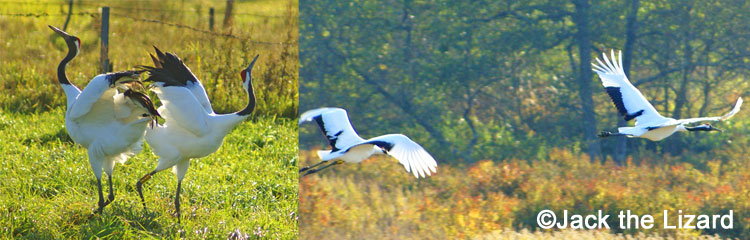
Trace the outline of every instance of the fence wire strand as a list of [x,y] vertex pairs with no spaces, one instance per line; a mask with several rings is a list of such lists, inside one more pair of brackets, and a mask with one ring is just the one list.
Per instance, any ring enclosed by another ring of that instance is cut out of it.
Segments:
[[110,13],[110,15],[127,18],[137,21],[151,23],[166,25],[174,27],[182,28],[202,33],[212,35],[230,38],[246,41],[253,43],[259,44],[274,45],[288,45],[291,43],[283,42],[272,42],[252,40],[227,33],[214,32],[200,29],[194,27],[181,24],[175,23],[166,22],[153,19],[147,19],[134,17],[122,14]]
[[[253,40],[245,37],[236,36],[229,33],[224,33],[205,30],[183,24],[160,21],[160,20],[140,18],[122,14],[110,12],[110,15],[130,19],[135,21],[165,25],[189,30],[215,36],[230,38],[257,44],[286,46],[287,45],[294,44],[289,42],[273,42]],[[0,13],[0,16],[17,17],[32,17],[36,18],[57,16],[67,16],[68,13],[51,14],[49,13]],[[98,12],[79,12],[77,13],[71,13],[72,16],[86,16],[97,17],[102,13]]]
[[[19,17],[32,17],[39,18],[43,17],[60,16],[66,16],[69,14],[67,13],[54,14],[46,13],[0,13],[0,16]],[[101,14],[97,12],[80,12],[78,13],[73,13],[69,15],[78,16],[89,16],[96,17],[94,16]]]
[[[133,7],[117,6],[108,6],[112,9],[117,9],[135,11],[144,11],[161,12],[184,13],[191,13],[204,14],[199,9],[183,10],[149,8]],[[6,4],[29,5],[62,5],[67,6],[68,3],[64,2],[49,2],[27,1],[0,1],[0,4]],[[288,16],[280,15],[268,15],[250,12],[236,12],[232,15],[237,15],[257,17],[262,18],[284,18]],[[98,2],[85,2],[77,1],[73,4],[76,6],[90,6],[99,8],[105,6],[105,4]],[[223,14],[220,8],[214,8],[217,10],[217,14]]]

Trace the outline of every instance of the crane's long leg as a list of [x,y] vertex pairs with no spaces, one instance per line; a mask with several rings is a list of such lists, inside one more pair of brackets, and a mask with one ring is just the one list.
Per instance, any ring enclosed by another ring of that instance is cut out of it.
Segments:
[[98,209],[93,213],[100,213],[102,212],[105,205],[104,203],[104,199],[102,190],[101,177],[97,178],[98,196],[99,197],[98,204]]
[[603,137],[618,136],[627,136],[628,134],[617,133],[608,131],[601,131],[598,135],[598,137],[605,138]]
[[89,162],[92,170],[97,180],[98,200],[98,208],[93,212],[92,216],[98,213],[102,213],[103,209],[104,209],[105,205],[103,194],[101,181],[102,173],[102,162],[103,157],[102,157],[100,152],[99,144],[95,142],[89,146],[88,152],[89,158]]
[[114,197],[113,187],[112,176],[110,175],[108,175],[109,187],[109,193],[108,198],[104,204],[105,207],[111,203],[112,201],[113,203]]
[[181,188],[181,183],[188,169],[189,165],[189,159],[181,159],[177,164],[172,167],[175,171],[178,182],[175,197],[175,214],[177,218],[178,222],[178,225],[181,224],[180,196]]
[[154,175],[157,171],[155,170],[146,174],[141,178],[139,180],[136,185],[138,193],[142,202],[142,204],[145,211],[146,209],[146,205],[145,200],[142,193],[142,185]]
[[181,180],[178,180],[177,188],[175,197],[175,201],[176,215],[178,221],[178,225],[181,223],[180,218],[180,196],[181,184]]
[[332,166],[341,164],[345,161],[341,160],[336,160],[331,163],[322,167],[316,169],[312,169],[306,172],[303,176],[307,176],[307,175],[315,173]]
[[305,171],[309,170],[322,164],[328,161],[321,161],[313,165],[301,168],[299,171],[299,173],[301,173]]

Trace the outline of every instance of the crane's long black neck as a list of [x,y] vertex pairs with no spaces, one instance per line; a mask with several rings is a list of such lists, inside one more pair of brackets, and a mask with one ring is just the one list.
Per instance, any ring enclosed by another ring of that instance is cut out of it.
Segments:
[[255,107],[256,107],[256,95],[255,97],[252,81],[251,79],[248,79],[249,83],[247,84],[249,85],[247,89],[248,93],[248,103],[246,107],[242,110],[236,113],[237,115],[242,116],[247,116],[253,112]]
[[66,67],[69,62],[74,58],[76,57],[75,46],[71,46],[70,42],[68,45],[69,49],[68,53],[65,58],[61,61],[58,67],[58,81],[62,84],[66,84],[71,85],[71,83],[68,79],[65,73]]
[[256,55],[255,57],[246,69],[241,72],[242,76],[247,82],[248,85],[246,89],[248,93],[248,103],[246,107],[242,110],[236,113],[239,116],[244,118],[250,115],[254,110],[256,106],[256,97],[254,93],[253,83],[252,78],[252,70],[255,63],[259,56],[260,55]]

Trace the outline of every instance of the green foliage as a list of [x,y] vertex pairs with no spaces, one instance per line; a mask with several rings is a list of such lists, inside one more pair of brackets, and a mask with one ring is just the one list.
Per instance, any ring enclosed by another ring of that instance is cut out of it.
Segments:
[[[620,147],[619,140],[611,139],[586,141],[595,133],[583,135],[590,129],[607,130],[616,128],[619,116],[596,76],[580,84],[579,66],[590,66],[587,62],[579,63],[577,11],[574,1],[556,0],[512,1],[376,1],[365,0],[352,2],[318,1],[301,4],[301,93],[303,110],[324,106],[344,107],[351,110],[353,124],[363,136],[378,136],[386,129],[403,132],[422,144],[439,159],[452,163],[470,164],[479,159],[531,158],[545,154],[545,149],[557,148],[583,152],[588,145],[601,145],[603,158],[612,155]],[[739,96],[746,95],[750,47],[744,43],[750,40],[743,32],[750,5],[740,2],[710,1],[639,1],[629,77],[664,116],[683,118],[720,115],[728,111]],[[624,49],[628,27],[626,19],[632,1],[587,1],[592,5],[588,9],[592,57],[610,49]],[[653,151],[684,157],[713,148],[704,134],[681,134],[657,144],[642,140],[627,140],[628,154],[635,156]],[[301,139],[304,147],[321,146],[314,131],[303,128]],[[590,85],[592,105],[587,107],[581,99],[582,85]],[[592,124],[584,117],[591,112],[595,120]]]
[[[169,170],[157,174],[143,188],[149,210],[143,211],[135,187],[136,181],[156,166],[156,157],[148,147],[125,164],[116,166],[113,180],[116,199],[102,214],[90,216],[96,202],[96,181],[90,170],[85,149],[73,143],[64,129],[65,97],[57,81],[56,69],[68,49],[61,38],[48,28],[47,24],[62,27],[67,11],[67,1],[11,1],[0,5],[0,133],[0,173],[4,178],[0,185],[0,238],[41,239],[85,239],[96,238],[115,239],[170,238],[208,239],[225,238],[239,239],[256,238],[290,239],[297,235],[297,129],[296,118],[298,103],[298,16],[297,1],[235,1],[233,25],[223,28],[225,1],[76,1],[67,31],[83,40],[81,54],[67,66],[67,76],[81,89],[99,72],[99,6],[111,6],[109,56],[116,72],[152,64],[148,55],[153,45],[180,56],[202,82],[216,111],[220,113],[238,111],[247,104],[247,97],[241,86],[240,73],[256,54],[261,54],[252,74],[258,103],[253,117],[233,130],[216,153],[192,162],[182,186],[182,225],[172,215],[176,182]],[[208,7],[216,8],[215,33],[205,33],[136,19],[148,19],[208,30]],[[42,14],[38,17],[8,15],[20,13]],[[223,37],[225,33],[238,38]]]
[[[138,179],[155,167],[157,158],[148,148],[122,165],[116,165],[113,180],[116,200],[102,214],[90,216],[97,200],[96,180],[90,170],[85,149],[73,144],[63,129],[64,109],[57,108],[40,114],[27,114],[0,112],[0,160],[0,175],[4,176],[0,191],[0,238],[24,238],[29,239],[66,238],[176,238],[182,234],[189,239],[228,238],[233,235],[285,239],[296,237],[297,231],[297,132],[296,121],[283,118],[259,117],[241,124],[227,136],[223,145],[217,152],[205,158],[193,160],[181,187],[182,223],[180,227],[173,216],[176,181],[170,170],[158,173],[145,185],[144,190],[148,211],[143,210],[134,185]],[[107,184],[105,176],[102,183]]]
[[[395,132],[406,134],[426,148],[439,161],[439,176],[416,181],[391,159],[378,158],[377,163],[337,167],[334,171],[301,180],[301,230],[310,240],[330,236],[345,238],[466,238],[504,229],[535,231],[535,214],[544,208],[567,209],[582,213],[601,208],[609,213],[625,208],[641,213],[657,214],[666,208],[710,214],[747,211],[747,158],[748,115],[744,109],[729,122],[717,123],[724,133],[680,133],[660,142],[619,138],[595,139],[593,130],[609,130],[617,127],[619,116],[597,77],[585,78],[590,63],[583,60],[611,49],[630,50],[628,76],[663,116],[680,118],[718,116],[728,111],[739,96],[747,96],[750,48],[747,24],[750,4],[739,1],[577,1],[563,0],[487,1],[413,0],[395,1],[360,0],[356,1],[312,1],[301,4],[301,109],[325,106],[348,108],[353,125],[364,138]],[[300,128],[304,164],[315,162],[309,151],[326,145],[314,125]],[[719,234],[723,237],[750,238],[745,214],[738,228],[724,232],[654,232],[672,237]],[[583,155],[592,146],[601,146],[601,154]],[[617,157],[623,141],[627,147],[626,158]],[[637,13],[634,24],[628,24],[629,13]],[[581,56],[581,51],[591,49],[591,56]],[[623,234],[648,234],[630,230]],[[615,156],[621,165],[611,163]],[[542,232],[546,236],[559,234]]]
[[[269,1],[237,2],[234,9],[233,26],[226,28],[222,27],[225,2],[195,0],[176,2],[150,1],[132,1],[76,2],[73,9],[74,13],[97,13],[100,6],[111,6],[110,26],[109,57],[114,64],[114,71],[130,70],[139,65],[153,65],[147,53],[153,52],[152,45],[180,56],[202,82],[217,112],[239,111],[248,102],[241,85],[240,71],[246,67],[256,54],[261,54],[252,72],[258,100],[255,114],[294,117],[297,111],[298,81],[298,10],[296,1]],[[0,95],[0,107],[17,112],[32,112],[47,111],[65,104],[65,98],[57,82],[57,66],[67,52],[65,41],[46,26],[52,25],[62,28],[67,10],[67,4],[60,2],[21,2],[5,4],[0,8],[0,13],[6,14],[23,13],[46,13],[50,15],[37,18],[0,15],[0,36],[4,39],[0,49],[0,90],[7,94]],[[79,37],[82,41],[81,53],[68,65],[67,76],[81,89],[98,73],[100,52],[99,39],[100,20],[98,14],[72,16],[67,32]],[[185,25],[208,31],[208,7],[216,8],[215,34],[209,34],[163,24],[139,21],[134,19],[147,19]],[[240,39],[224,37],[220,34],[232,34]]]

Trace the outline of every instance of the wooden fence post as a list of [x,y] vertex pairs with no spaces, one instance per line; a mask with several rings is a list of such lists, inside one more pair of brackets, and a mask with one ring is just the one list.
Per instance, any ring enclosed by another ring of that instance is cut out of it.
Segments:
[[67,27],[69,23],[72,13],[73,4],[73,0],[69,0],[69,10],[67,15],[66,20],[63,26],[63,31],[67,31]]
[[102,8],[101,29],[101,51],[100,62],[101,64],[100,73],[105,73],[109,70],[110,66],[108,56],[108,43],[109,21],[109,16],[110,8],[106,6]]
[[226,6],[224,19],[223,24],[223,28],[227,28],[231,26],[233,24],[232,19],[234,3],[234,0],[227,0],[226,2]]
[[214,9],[212,6],[209,10],[209,30],[212,31],[213,31],[214,27]]

